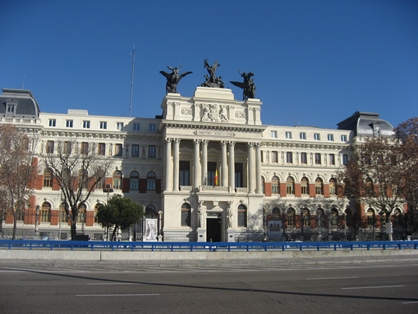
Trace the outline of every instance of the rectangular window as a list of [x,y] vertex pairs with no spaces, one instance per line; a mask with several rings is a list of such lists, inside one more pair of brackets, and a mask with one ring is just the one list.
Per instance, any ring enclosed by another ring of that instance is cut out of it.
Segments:
[[106,147],[105,143],[99,143],[98,148],[98,153],[99,155],[103,155],[104,156],[106,152]]
[[133,123],[133,131],[140,131],[140,123]]
[[207,180],[206,185],[210,186],[215,184],[215,174],[217,167],[217,163],[215,162],[208,162],[207,165]]
[[277,138],[277,131],[271,131],[271,137],[273,138]]
[[53,154],[54,152],[54,141],[47,141],[47,151],[45,151],[49,154]]
[[115,147],[115,156],[122,156],[122,144],[116,144]]
[[304,132],[300,132],[300,139],[305,140],[306,140],[306,133]]
[[139,188],[139,179],[137,178],[130,178],[130,190],[138,190]]
[[100,129],[107,129],[107,122],[103,121],[101,121],[100,124]]
[[272,151],[271,154],[271,162],[273,163],[277,163],[278,161],[278,152],[276,151]]
[[328,141],[334,141],[334,135],[332,134],[328,134],[327,139],[328,137]]
[[152,179],[148,178],[147,181],[147,191],[155,191],[156,189],[156,180],[151,178]]
[[319,153],[315,153],[315,164],[321,164],[321,154]]
[[329,164],[331,165],[335,165],[335,155],[334,154],[330,154],[329,157]]
[[123,130],[124,124],[123,122],[117,122],[117,130]]
[[69,155],[71,154],[71,151],[72,145],[70,141],[65,141],[64,144],[64,149],[63,153]]
[[83,120],[83,128],[88,128],[86,129],[90,128],[90,121],[85,120],[84,122]]
[[347,154],[343,154],[342,159],[343,165],[348,165],[348,155]]
[[86,155],[88,154],[88,151],[89,147],[87,142],[82,142],[81,145],[81,154]]
[[73,128],[73,120],[66,120],[66,127],[71,128]]
[[55,127],[56,125],[56,119],[49,119],[49,126],[51,127]]
[[181,186],[190,186],[190,162],[188,161],[180,161],[179,185]]
[[156,146],[154,145],[149,145],[148,156],[150,158],[156,158]]
[[301,155],[301,163],[303,164],[307,164],[307,154],[306,152],[302,152]]
[[243,187],[243,164],[241,163],[235,163],[235,187],[240,188],[238,187]]
[[292,152],[286,152],[286,162],[291,164],[292,162],[293,164],[293,156]]
[[149,131],[151,132],[155,132],[156,130],[156,124],[154,123],[150,123],[149,126]]
[[346,142],[347,140],[347,135],[341,135],[341,140],[342,142]]
[[314,140],[320,140],[320,134],[318,133],[314,133]]
[[292,132],[288,131],[285,132],[285,137],[288,139],[292,139]]
[[139,145],[132,145],[132,149],[131,156],[134,157],[139,157]]

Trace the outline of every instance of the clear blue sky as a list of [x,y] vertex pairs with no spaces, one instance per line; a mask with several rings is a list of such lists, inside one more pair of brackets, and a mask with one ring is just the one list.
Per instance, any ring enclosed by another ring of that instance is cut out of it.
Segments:
[[203,60],[207,57],[211,65],[216,59],[221,65],[217,72],[234,92],[236,99],[242,99],[242,91],[228,82],[241,80],[238,71],[255,73],[256,95],[263,102],[261,114],[263,123],[277,125],[310,125],[332,128],[357,110],[380,113],[382,118],[396,125],[418,114],[418,0],[260,0],[226,0],[222,1],[174,0],[135,1],[55,0],[0,0],[0,88],[29,88],[38,101],[41,111],[64,113],[69,109],[88,109],[90,114],[129,116],[132,52],[136,44],[135,73],[132,116],[151,117],[161,113],[160,104],[165,95],[165,79],[159,72],[169,66],[183,66],[182,71],[194,71],[180,82],[177,90],[184,96],[193,96],[194,91],[204,80]]

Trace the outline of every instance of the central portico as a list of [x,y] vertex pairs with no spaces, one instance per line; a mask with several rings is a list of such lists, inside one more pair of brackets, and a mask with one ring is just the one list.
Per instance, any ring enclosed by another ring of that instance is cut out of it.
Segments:
[[[251,98],[244,101],[236,101],[231,89],[219,88],[197,87],[194,96],[190,98],[183,97],[179,94],[168,93],[162,102],[163,116],[161,131],[165,139],[163,193],[164,223],[163,228],[165,241],[216,241],[261,240],[264,232],[263,227],[261,165],[260,145],[263,128],[260,118],[261,100]],[[251,216],[251,226],[246,222]]]

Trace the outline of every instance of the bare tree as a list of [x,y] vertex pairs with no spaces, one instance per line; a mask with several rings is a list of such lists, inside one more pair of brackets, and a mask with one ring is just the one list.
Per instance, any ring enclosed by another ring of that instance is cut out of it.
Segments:
[[418,227],[418,117],[411,118],[401,124],[395,128],[395,134],[402,144],[402,156],[403,160],[402,162],[404,170],[403,173],[404,178],[403,195],[409,207],[409,216],[413,219],[410,219],[410,224],[412,231],[417,231]]
[[[381,210],[385,215],[386,222],[390,223],[390,216],[396,208],[400,207],[404,202],[403,194],[404,188],[404,170],[403,147],[400,141],[389,138],[374,138],[366,140],[365,143],[358,146],[356,151],[346,168],[338,173],[340,182],[344,182],[344,194],[358,201],[366,204],[373,208]],[[389,236],[391,239],[391,232]]]
[[25,211],[29,204],[29,197],[34,192],[32,188],[36,179],[37,171],[37,167],[33,158],[31,138],[24,133],[20,131],[13,125],[8,124],[0,126],[0,194],[1,192],[0,203],[4,212],[13,215],[13,233],[12,238],[15,239],[18,219],[23,219]]
[[95,143],[80,142],[72,141],[59,141],[56,149],[50,149],[45,153],[39,154],[46,170],[50,172],[53,179],[57,182],[60,187],[67,217],[71,224],[71,239],[75,241],[76,235],[76,225],[79,211],[79,207],[87,201],[99,182],[103,180],[108,172],[112,164],[111,156],[102,155]]

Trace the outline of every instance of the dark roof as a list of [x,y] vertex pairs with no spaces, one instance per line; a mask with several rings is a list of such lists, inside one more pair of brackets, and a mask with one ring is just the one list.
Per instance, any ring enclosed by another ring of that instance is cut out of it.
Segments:
[[376,136],[377,129],[381,136],[390,136],[394,133],[392,125],[388,122],[380,118],[378,113],[362,112],[356,111],[353,115],[337,124],[338,125],[338,129],[354,131],[354,135],[371,136],[371,137]]
[[19,117],[34,118],[38,118],[40,113],[39,106],[32,94],[29,90],[17,89],[13,89],[3,88],[2,90],[3,94],[0,94],[0,116],[6,116],[6,104],[11,102],[17,104],[15,113],[11,116]]

